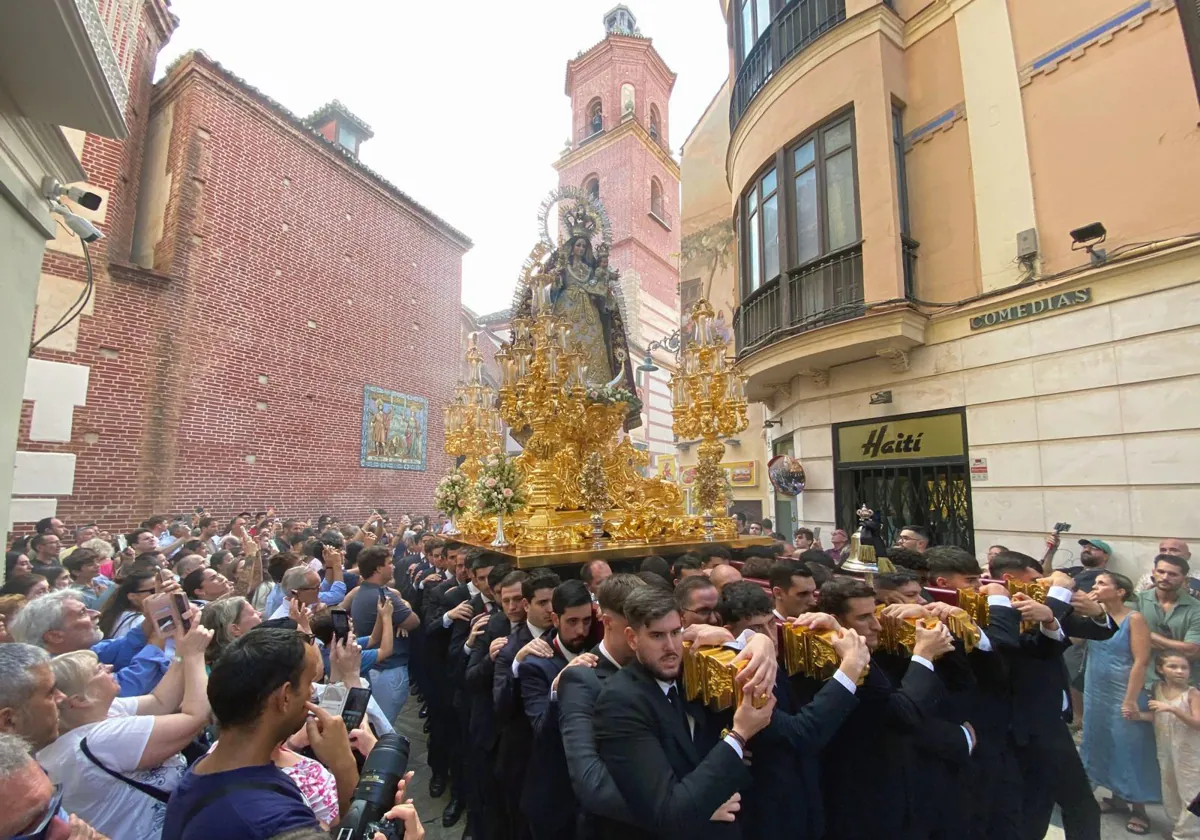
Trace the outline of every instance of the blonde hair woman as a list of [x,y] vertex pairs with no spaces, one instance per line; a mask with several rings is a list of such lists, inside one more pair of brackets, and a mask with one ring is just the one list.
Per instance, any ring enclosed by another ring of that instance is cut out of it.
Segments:
[[191,611],[192,628],[186,635],[176,632],[176,659],[151,695],[119,698],[120,687],[108,667],[89,650],[77,651],[52,658],[51,665],[58,689],[66,696],[59,704],[59,737],[36,754],[37,761],[63,788],[62,807],[88,821],[99,833],[123,840],[159,840],[168,798],[187,768],[181,752],[207,723],[209,712],[204,654],[212,633],[201,625]]

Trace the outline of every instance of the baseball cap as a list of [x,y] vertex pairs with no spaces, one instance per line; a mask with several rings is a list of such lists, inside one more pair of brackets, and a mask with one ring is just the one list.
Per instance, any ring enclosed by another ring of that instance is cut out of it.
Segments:
[[1095,547],[1107,554],[1111,556],[1112,550],[1109,544],[1102,540],[1096,540],[1080,539],[1078,542],[1080,546],[1090,545]]

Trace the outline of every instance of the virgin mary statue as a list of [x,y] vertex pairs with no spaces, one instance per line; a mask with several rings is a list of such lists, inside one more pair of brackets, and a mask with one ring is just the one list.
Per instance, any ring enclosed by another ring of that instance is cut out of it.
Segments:
[[[620,273],[608,267],[608,245],[601,242],[597,254],[593,254],[592,239],[596,231],[596,223],[587,206],[581,203],[563,214],[570,236],[546,259],[545,272],[556,277],[550,293],[554,314],[571,326],[570,341],[584,357],[585,378],[589,387],[612,385],[625,388],[635,397],[625,422],[625,430],[640,427],[640,402],[636,397],[636,387],[629,358],[627,335],[615,290]],[[528,317],[531,313],[530,290],[526,289],[516,315]]]

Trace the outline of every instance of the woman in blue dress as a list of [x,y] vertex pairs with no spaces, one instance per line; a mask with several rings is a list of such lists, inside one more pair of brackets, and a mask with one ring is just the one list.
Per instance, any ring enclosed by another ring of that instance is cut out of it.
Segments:
[[1144,805],[1162,801],[1153,727],[1138,718],[1140,710],[1146,709],[1145,682],[1152,655],[1149,628],[1143,616],[1125,603],[1134,593],[1133,583],[1123,575],[1107,571],[1098,576],[1091,594],[1106,610],[1119,629],[1108,641],[1088,641],[1084,696],[1082,760],[1092,784],[1112,790],[1112,797],[1103,800],[1102,811],[1129,814],[1127,832],[1138,835],[1146,835],[1151,827]]

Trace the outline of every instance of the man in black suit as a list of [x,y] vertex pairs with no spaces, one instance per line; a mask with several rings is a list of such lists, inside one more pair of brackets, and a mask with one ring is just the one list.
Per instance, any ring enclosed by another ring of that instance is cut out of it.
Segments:
[[[830,840],[874,840],[881,837],[916,838],[924,821],[917,808],[925,806],[918,800],[928,794],[913,776],[912,738],[945,696],[945,688],[934,670],[934,660],[953,649],[953,641],[944,624],[933,630],[917,626],[913,656],[898,687],[874,656],[863,684],[857,690],[858,705],[826,745],[821,761],[826,818],[826,837]],[[881,628],[877,618],[874,588],[859,580],[833,580],[820,589],[820,606],[843,626],[862,635],[873,654],[878,647]],[[865,767],[878,768],[878,772],[864,772]],[[968,735],[961,733],[965,745]]]
[[511,571],[492,586],[502,610],[491,614],[481,635],[473,640],[468,639],[471,650],[464,679],[464,687],[470,711],[468,734],[467,771],[474,784],[468,790],[468,823],[476,840],[502,840],[508,836],[507,826],[502,797],[497,796],[494,769],[496,762],[497,733],[492,694],[495,660],[507,642],[509,633],[524,623],[526,615],[522,585],[528,575],[521,571]]
[[454,576],[425,592],[423,628],[426,641],[429,682],[427,699],[430,725],[428,755],[431,772],[430,797],[439,798],[451,784],[451,796],[443,817],[452,816],[463,800],[462,772],[454,773],[460,751],[458,722],[453,709],[453,688],[450,671],[450,632],[453,622],[450,612],[470,598],[467,584],[466,547],[458,543],[458,548],[449,554],[453,561]]
[[[853,630],[842,629],[832,643],[840,659],[840,667],[807,704],[800,703],[784,670],[777,671],[774,692],[777,703],[771,723],[755,740],[750,768],[754,785],[743,793],[742,810],[738,817],[744,837],[786,837],[792,840],[819,840],[825,834],[818,758],[820,751],[857,706],[857,683],[871,660],[866,640]],[[771,599],[760,585],[742,580],[725,585],[717,608],[726,628],[739,640],[746,631],[772,638],[776,635],[776,618]],[[810,622],[820,614],[808,613]],[[819,616],[832,625],[832,617]]]
[[[430,540],[424,551],[406,555],[396,563],[394,570],[394,583],[403,598],[411,604],[414,612],[424,618],[423,590],[420,585],[428,582],[431,588],[434,583],[442,581],[441,577],[430,577],[440,569],[443,543],[439,540]],[[410,672],[415,692],[419,690],[423,700],[430,679],[427,659],[428,651],[423,624],[409,634],[410,658]],[[420,717],[427,717],[428,706],[423,701]]]
[[604,834],[614,838],[677,838],[691,840],[741,836],[735,820],[740,804],[740,791],[750,784],[750,773],[743,760],[746,744],[769,723],[776,703],[772,694],[762,708],[754,708],[753,693],[737,708],[729,734],[714,731],[711,718],[702,708],[686,703],[676,682],[682,673],[682,618],[671,594],[651,585],[631,592],[625,601],[626,637],[636,659],[609,678],[596,705],[594,721],[598,751],[630,809],[631,823],[609,823]]
[[470,599],[458,605],[446,614],[453,620],[450,632],[449,663],[448,679],[452,694],[452,705],[459,732],[459,751],[451,772],[459,771],[463,779],[463,798],[450,800],[443,816],[443,825],[448,828],[457,822],[462,812],[474,800],[478,812],[482,801],[482,792],[478,790],[479,784],[487,781],[478,778],[478,770],[472,764],[470,732],[470,704],[465,688],[465,674],[472,647],[486,629],[486,623],[491,615],[500,613],[499,605],[494,601],[490,582],[492,575],[496,575],[496,583],[512,570],[508,563],[500,561],[496,554],[478,549],[470,549],[468,555],[471,578],[467,585]]
[[580,836],[586,840],[594,840],[600,836],[600,817],[627,823],[632,820],[627,806],[608,770],[598,754],[594,738],[593,711],[596,701],[608,679],[634,658],[625,636],[624,603],[630,593],[648,584],[638,576],[630,574],[616,574],[603,581],[597,593],[604,638],[589,652],[597,658],[595,667],[564,670],[559,678],[558,698],[560,727],[570,781],[576,797],[582,807]]
[[[981,628],[980,642],[969,654],[957,639],[954,650],[935,661],[935,671],[946,686],[947,697],[914,735],[916,772],[937,795],[926,796],[921,815],[930,838],[973,838],[997,840],[1014,840],[1019,836],[1020,804],[1013,805],[1011,791],[1020,788],[1020,776],[1009,740],[1012,711],[1006,650],[1018,646],[1020,616],[1014,609],[990,609],[990,622]],[[1006,588],[993,583],[981,589],[981,570],[975,557],[961,548],[950,546],[930,547],[923,557],[931,584],[950,591],[979,590],[984,596],[1004,595],[997,605],[1011,606]],[[887,608],[903,614],[932,615],[946,621],[957,609],[950,605],[935,601],[922,606],[900,605]],[[908,658],[892,657],[908,666]]]
[[508,820],[508,837],[518,840],[528,837],[528,825],[520,811],[520,801],[533,741],[532,729],[524,710],[517,680],[517,670],[521,662],[529,656],[551,657],[554,652],[544,637],[552,631],[552,593],[561,581],[555,573],[541,572],[527,578],[522,585],[526,611],[526,622],[513,628],[504,647],[495,658],[493,685],[493,702],[498,738],[495,767],[499,791]]
[[[1013,707],[1012,738],[1021,776],[1022,840],[1040,840],[1044,837],[1056,802],[1062,810],[1064,832],[1069,840],[1090,840],[1100,835],[1099,807],[1067,725],[1071,717],[1067,671],[1063,656],[1072,638],[1104,640],[1116,633],[1116,625],[1094,601],[1073,591],[1074,583],[1068,574],[1054,572],[1044,605],[1021,593],[1012,597],[1011,606],[1025,622],[1037,623],[1037,630],[1022,635],[1021,645],[1010,654]],[[997,554],[990,562],[991,576],[1008,580],[1032,581],[1040,578],[1035,561],[1026,555],[1008,551]],[[993,604],[990,611],[1007,609]]]
[[551,657],[528,656],[519,664],[517,675],[524,711],[533,733],[532,749],[521,796],[521,809],[529,824],[533,840],[572,840],[575,835],[577,806],[570,782],[559,724],[559,707],[557,694],[560,673],[567,668],[594,668],[598,660],[594,654],[585,652],[593,618],[591,594],[581,580],[568,580],[556,587],[552,594],[552,615],[553,629],[546,637],[552,650]]

